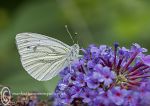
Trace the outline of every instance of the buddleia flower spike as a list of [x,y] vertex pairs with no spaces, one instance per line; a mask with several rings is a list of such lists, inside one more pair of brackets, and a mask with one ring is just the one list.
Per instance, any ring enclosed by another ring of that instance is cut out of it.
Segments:
[[87,106],[150,106],[150,55],[146,55],[145,53],[147,50],[136,43],[133,44],[130,49],[124,47],[120,47],[118,43],[114,42],[114,47],[110,47],[106,45],[94,46],[96,45],[91,45],[87,48],[83,50],[84,56],[80,59],[73,62],[71,66],[71,71],[69,68],[65,68],[60,74],[61,78],[55,90],[54,96],[55,98],[55,105],[65,106],[68,105],[73,105],[73,106],[81,104]]

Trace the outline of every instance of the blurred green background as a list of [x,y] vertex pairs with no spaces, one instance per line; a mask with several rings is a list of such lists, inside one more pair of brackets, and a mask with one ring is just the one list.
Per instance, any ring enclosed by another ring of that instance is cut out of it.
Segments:
[[122,45],[128,47],[133,43],[137,42],[148,49],[150,49],[150,0],[0,0],[0,84],[10,87],[13,92],[25,92],[32,91],[49,92],[53,92],[58,80],[58,76],[49,81],[45,82],[40,82],[36,80],[29,76],[23,68],[20,62],[19,55],[15,43],[15,37],[17,33],[24,32],[32,32],[44,34],[53,37],[62,41],[72,46],[72,42],[69,37],[64,26],[67,24],[72,34],[76,39],[74,32],[77,32],[79,37],[78,40],[80,44],[80,47],[87,47],[89,44],[94,43],[99,45],[104,44],[112,45],[114,41],[118,41]]

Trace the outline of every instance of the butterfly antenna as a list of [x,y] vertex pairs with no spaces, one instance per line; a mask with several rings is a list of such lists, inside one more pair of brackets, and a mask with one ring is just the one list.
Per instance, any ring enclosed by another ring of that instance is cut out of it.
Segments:
[[67,25],[65,25],[66,30],[73,42],[74,43],[76,41],[74,41],[72,36],[71,33],[70,33]]
[[78,34],[76,31],[75,34],[77,38],[77,44],[79,44],[78,39],[79,39]]

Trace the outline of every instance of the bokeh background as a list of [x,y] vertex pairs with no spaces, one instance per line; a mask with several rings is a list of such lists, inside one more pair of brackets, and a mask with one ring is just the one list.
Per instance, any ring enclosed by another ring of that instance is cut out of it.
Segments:
[[78,40],[80,44],[80,47],[86,47],[92,43],[99,45],[104,44],[112,45],[115,40],[119,42],[121,46],[129,47],[131,44],[136,42],[148,49],[150,49],[150,0],[0,0],[0,84],[10,87],[13,92],[27,92],[31,91],[48,92],[53,92],[59,78],[56,77],[49,81],[45,82],[40,82],[34,79],[28,75],[21,65],[21,64],[15,42],[15,37],[17,33],[24,32],[32,32],[39,33],[53,37],[62,41],[70,45],[74,44],[73,43],[68,35],[64,26],[68,25],[70,31],[75,39],[77,40],[77,38],[74,34],[76,31],[78,34]]

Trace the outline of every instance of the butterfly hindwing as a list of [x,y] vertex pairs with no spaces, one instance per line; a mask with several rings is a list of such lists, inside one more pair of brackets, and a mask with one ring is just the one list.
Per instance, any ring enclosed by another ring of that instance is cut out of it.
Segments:
[[16,36],[17,48],[18,46],[18,48],[22,64],[26,71],[34,78],[41,81],[49,80],[50,79],[57,75],[61,70],[62,69],[68,65],[69,65],[69,63],[67,59],[67,54],[70,52],[71,48],[70,46],[56,39],[46,36],[40,34],[32,33],[21,33]]

